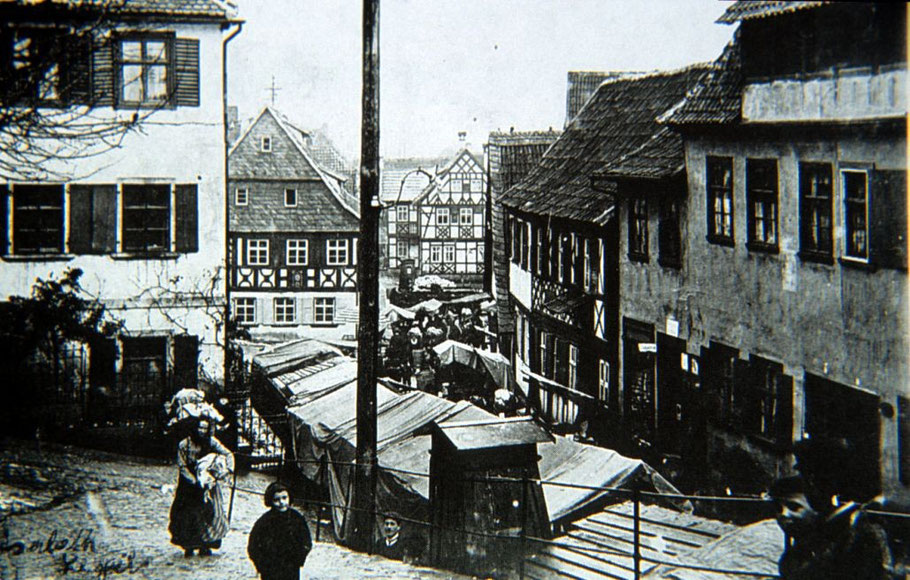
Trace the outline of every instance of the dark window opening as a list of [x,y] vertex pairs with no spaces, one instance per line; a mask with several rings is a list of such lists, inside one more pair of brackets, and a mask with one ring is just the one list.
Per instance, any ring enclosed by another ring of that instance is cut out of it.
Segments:
[[166,251],[170,249],[170,185],[124,185],[122,189],[123,197],[123,216],[122,245],[123,251],[152,252]]
[[659,231],[659,262],[663,267],[681,268],[681,257],[680,202],[674,198],[666,198],[661,201],[660,208]]
[[707,225],[708,239],[712,242],[732,246],[734,242],[733,193],[733,165],[732,158],[720,158],[708,157],[707,162]]
[[833,174],[831,164],[823,163],[799,163],[800,212],[800,255],[803,259],[830,262],[833,258],[832,213]]
[[64,233],[64,185],[15,185],[13,191],[13,252],[19,254],[58,254],[63,252]]
[[748,246],[750,250],[765,251],[778,251],[778,177],[776,160],[768,160],[748,159],[746,165],[746,185],[748,229]]

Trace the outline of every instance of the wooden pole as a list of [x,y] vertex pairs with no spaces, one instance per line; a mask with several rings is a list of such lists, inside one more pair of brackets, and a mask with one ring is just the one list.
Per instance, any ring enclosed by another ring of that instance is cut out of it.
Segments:
[[346,536],[354,548],[365,551],[371,547],[375,505],[376,473],[377,455],[376,396],[379,326],[378,298],[379,292],[379,218],[380,214],[379,193],[379,0],[363,0],[363,63],[360,213],[360,236],[358,250],[358,282],[359,300],[357,403],[357,438],[355,479],[352,494],[349,532]]

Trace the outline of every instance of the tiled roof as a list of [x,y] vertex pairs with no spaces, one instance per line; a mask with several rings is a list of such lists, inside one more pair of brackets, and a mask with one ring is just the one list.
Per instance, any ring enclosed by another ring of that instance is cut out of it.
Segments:
[[[404,159],[383,159],[380,171],[380,197],[383,202],[392,203],[397,201],[410,202],[420,194],[430,182],[430,178],[418,169],[422,170],[435,177],[446,160],[441,158],[408,158]],[[401,185],[404,178],[404,186]]]
[[568,71],[565,126],[570,123],[601,84],[606,80],[627,76],[631,73],[612,71],[608,72],[592,71]]
[[211,19],[230,19],[236,17],[237,11],[236,5],[228,0],[45,0],[41,3],[34,0],[0,0],[2,4],[13,3],[20,6],[36,6],[42,4],[69,10],[105,10],[112,14],[125,15],[164,16],[172,16]]
[[768,17],[816,7],[827,3],[822,1],[806,1],[754,0],[740,0],[728,7],[725,13],[716,21],[720,23],[734,23],[741,20],[747,20]]
[[660,179],[679,174],[685,169],[684,148],[682,140],[679,134],[664,125],[639,148],[606,165],[603,169],[597,171],[595,175],[599,177],[624,177],[646,179]]
[[529,176],[503,196],[503,204],[519,211],[604,225],[609,221],[613,211],[611,195],[591,188],[591,177],[605,166],[642,147],[660,130],[656,118],[684,97],[688,91],[705,73],[707,65],[696,65],[672,72],[656,72],[635,77],[617,79],[604,82],[557,141],[551,147]]
[[440,187],[445,181],[446,177],[456,166],[463,157],[467,156],[476,166],[478,172],[483,172],[482,156],[479,157],[467,148],[461,148],[448,162],[445,166],[440,169],[434,177],[411,202],[422,203],[425,198],[432,192]]
[[[342,179],[323,169],[308,149],[305,140],[306,132],[288,122],[285,116],[267,106],[229,151],[229,179],[233,181],[252,181],[321,182],[322,186],[314,189],[306,187],[304,192],[311,196],[314,191],[321,191],[333,199],[328,205],[359,220],[359,200],[347,192]],[[270,152],[260,151],[261,137],[270,137],[272,146]],[[330,221],[327,214],[313,210],[314,215]],[[303,197],[302,207],[316,208]],[[345,217],[334,221],[341,225],[349,219]]]
[[741,118],[741,98],[743,83],[739,36],[739,31],[737,31],[718,59],[710,66],[710,70],[703,80],[696,86],[675,106],[664,114],[660,120],[671,125],[702,124],[724,124],[738,122]]

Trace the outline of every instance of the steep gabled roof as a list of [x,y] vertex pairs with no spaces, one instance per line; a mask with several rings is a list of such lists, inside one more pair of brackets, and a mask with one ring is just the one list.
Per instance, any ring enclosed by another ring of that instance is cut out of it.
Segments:
[[488,142],[491,147],[491,157],[493,148],[498,149],[498,170],[490,174],[491,184],[496,192],[505,191],[523,179],[537,165],[544,154],[562,133],[551,129],[547,131],[519,132],[491,132]]
[[[267,106],[232,147],[229,153],[229,179],[278,179],[305,180],[316,179],[322,181],[341,206],[359,220],[359,203],[357,198],[347,192],[344,187],[343,180],[322,168],[314,159],[307,147],[304,138],[306,132],[293,125],[280,113]],[[293,145],[294,150],[284,157],[272,155],[249,157],[243,155],[240,148],[247,140],[250,134],[259,123],[263,122],[266,117],[271,118]]]
[[566,110],[565,126],[570,123],[601,84],[607,80],[626,77],[636,73],[612,71],[569,71],[567,75]]
[[439,171],[439,167],[446,163],[444,158],[421,158],[387,159],[383,158],[380,172],[380,199],[386,203],[408,203],[412,201],[421,193],[431,180],[431,175],[434,179]]
[[168,17],[197,20],[231,20],[237,16],[237,6],[231,0],[45,0],[41,1],[31,0],[2,0],[0,3],[9,7],[30,8],[52,11],[62,11],[68,13],[103,13],[112,17],[119,16]]
[[708,74],[678,103],[661,117],[660,121],[671,125],[717,124],[737,123],[741,118],[741,97],[743,86],[740,46],[740,35],[738,30],[720,56],[710,67]]
[[612,195],[592,188],[591,179],[597,171],[639,149],[661,130],[656,118],[684,97],[689,89],[706,73],[707,65],[695,65],[671,72],[656,72],[629,78],[622,78],[605,81],[559,138],[550,148],[530,175],[503,195],[503,204],[518,211],[604,225],[610,220],[613,212]]
[[483,165],[471,151],[466,148],[462,148],[437,174],[412,201],[412,203],[419,203],[422,201],[438,188],[441,183],[446,180],[447,176],[456,166],[461,159],[468,157],[470,161],[477,165],[479,172],[483,172]]
[[721,23],[734,23],[738,21],[742,21],[774,16],[817,7],[827,3],[823,1],[811,1],[805,0],[793,1],[771,0],[740,0],[727,8],[725,12],[716,22]]

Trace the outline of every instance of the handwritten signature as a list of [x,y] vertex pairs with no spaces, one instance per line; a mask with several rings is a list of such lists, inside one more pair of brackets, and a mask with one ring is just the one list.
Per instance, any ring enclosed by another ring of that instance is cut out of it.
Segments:
[[81,528],[72,532],[64,532],[54,529],[45,537],[22,539],[11,539],[9,529],[4,525],[0,545],[0,555],[7,554],[14,556],[25,554],[42,554],[52,556],[56,562],[62,575],[77,574],[82,576],[89,575],[103,579],[115,574],[134,574],[151,565],[151,559],[137,554],[135,550],[116,552],[97,553],[94,530],[89,528]]
[[151,558],[137,555],[134,549],[130,551],[89,557],[83,554],[63,553],[61,559],[60,568],[62,575],[73,574],[91,574],[103,579],[112,574],[134,574],[151,565]]
[[94,537],[94,530],[86,528],[79,528],[75,534],[62,534],[56,529],[52,530],[46,538],[20,540],[10,539],[8,527],[4,526],[2,539],[0,539],[0,554],[20,555],[27,552],[32,553],[54,555],[61,552],[79,553],[96,552],[96,547]]

